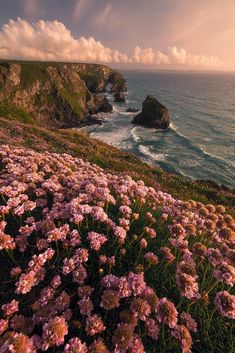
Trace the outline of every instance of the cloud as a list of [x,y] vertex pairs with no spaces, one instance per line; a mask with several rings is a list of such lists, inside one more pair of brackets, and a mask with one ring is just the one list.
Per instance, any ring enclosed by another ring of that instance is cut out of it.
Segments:
[[110,63],[111,62],[125,62],[129,59],[123,54],[116,50],[113,50],[104,46],[101,42],[97,41],[92,37],[88,38],[81,37],[77,39],[74,38],[71,33],[61,22],[55,21],[47,21],[41,20],[36,23],[32,24],[20,18],[15,21],[11,20],[3,26],[0,32],[0,58],[19,59],[44,60],[77,61],[86,61]]
[[93,22],[96,26],[100,26],[104,25],[104,24],[106,21],[108,17],[112,10],[112,4],[110,3],[106,5],[96,16],[93,21]]
[[75,19],[78,19],[76,20],[80,19],[80,18],[82,15],[84,9],[87,3],[87,0],[77,0],[75,4],[74,15]]
[[128,55],[117,50],[106,47],[100,42],[91,37],[87,38],[81,36],[77,39],[73,37],[72,33],[65,27],[63,23],[56,21],[47,21],[41,20],[32,24],[20,18],[16,20],[11,20],[3,26],[0,32],[0,58],[38,60],[63,61],[86,61],[93,62],[133,64],[155,67],[198,68],[204,68],[217,69],[224,68],[226,64],[214,56],[196,55],[190,54],[184,48],[170,47],[164,51],[155,51],[151,48],[144,49],[138,46]]
[[161,65],[168,65],[180,67],[191,68],[202,68],[215,69],[222,68],[226,65],[215,56],[195,55],[188,53],[185,49],[181,48],[179,49],[174,46],[168,48],[165,52],[159,51],[154,53],[153,48],[141,49],[138,45],[134,50],[130,57],[129,62],[138,64]]

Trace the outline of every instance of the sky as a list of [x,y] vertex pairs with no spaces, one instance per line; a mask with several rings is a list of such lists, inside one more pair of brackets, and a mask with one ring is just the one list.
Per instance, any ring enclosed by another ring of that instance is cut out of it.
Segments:
[[196,69],[235,70],[235,0],[0,0],[0,58],[39,60],[102,62],[114,66],[131,68],[162,69]]

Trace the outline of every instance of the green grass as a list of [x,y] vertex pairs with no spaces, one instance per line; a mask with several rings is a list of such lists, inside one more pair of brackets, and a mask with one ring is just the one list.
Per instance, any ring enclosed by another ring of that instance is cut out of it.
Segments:
[[99,83],[100,80],[99,79],[95,73],[91,73],[89,72],[87,73],[80,73],[80,76],[82,80],[84,80],[88,88],[88,89],[92,91]]
[[69,105],[74,112],[79,116],[85,111],[79,103],[78,95],[73,93],[73,92],[69,90],[64,87],[62,88],[57,88],[60,95]]
[[26,88],[33,84],[33,83],[38,80],[44,82],[49,79],[49,74],[47,73],[45,65],[41,64],[27,63],[25,63],[21,65],[21,86],[22,88]]
[[34,125],[35,123],[35,121],[33,117],[28,113],[22,109],[17,107],[14,105],[0,103],[0,116],[3,116],[13,120],[17,120],[19,122],[27,124],[31,124]]

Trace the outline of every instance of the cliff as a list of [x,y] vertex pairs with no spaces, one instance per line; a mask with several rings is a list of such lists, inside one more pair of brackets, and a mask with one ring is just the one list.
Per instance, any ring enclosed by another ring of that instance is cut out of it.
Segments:
[[113,110],[104,96],[97,96],[96,93],[105,92],[107,85],[110,84],[112,92],[125,91],[126,87],[124,78],[120,73],[104,65],[88,64],[30,62],[2,61],[0,64],[0,116],[26,123],[47,127],[74,127],[88,124],[92,122],[91,115],[101,111],[107,112]]

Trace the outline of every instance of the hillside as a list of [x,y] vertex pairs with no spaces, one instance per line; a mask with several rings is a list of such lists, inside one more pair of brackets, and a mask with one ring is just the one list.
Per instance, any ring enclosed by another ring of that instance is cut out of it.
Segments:
[[110,84],[112,92],[126,90],[124,77],[103,65],[50,63],[5,62],[0,64],[0,267],[5,270],[0,271],[0,353],[7,353],[79,353],[193,353],[212,352],[234,353],[234,342],[235,297],[233,287],[235,282],[234,231],[235,200],[233,191],[212,182],[197,181],[165,172],[161,169],[147,164],[133,154],[118,149],[91,137],[85,132],[72,127],[92,123],[92,114],[108,107],[105,97],[99,94]]
[[234,253],[234,219],[226,213],[223,206],[205,205],[196,201],[185,202],[155,188],[146,186],[142,180],[135,181],[131,176],[108,172],[82,159],[63,154],[47,152],[39,153],[29,149],[6,145],[0,147],[0,267],[5,270],[0,271],[0,353],[104,353],[219,353],[233,353],[235,342],[234,330],[235,308],[235,297],[233,287],[235,282]]
[[226,188],[220,187],[213,183],[196,181],[173,174],[168,173],[159,168],[150,166],[131,153],[122,151],[103,142],[89,137],[85,132],[71,129],[48,129],[21,123],[0,117],[0,144],[10,144],[16,146],[23,146],[32,148],[38,152],[48,151],[60,153],[68,153],[74,156],[78,156],[98,165],[107,170],[111,170],[116,172],[127,173],[137,179],[143,179],[147,185],[162,189],[170,193],[176,197],[186,200],[194,199],[206,203],[223,204],[231,214],[235,214],[235,207],[234,192]]
[[38,62],[0,61],[0,115],[22,122],[45,127],[69,127],[85,125],[92,122],[92,115],[98,112],[106,112],[112,109],[105,96],[95,94],[105,91],[107,85],[110,84],[112,92],[118,92],[121,90],[126,90],[125,81],[122,75],[117,71],[111,69],[105,65]]

